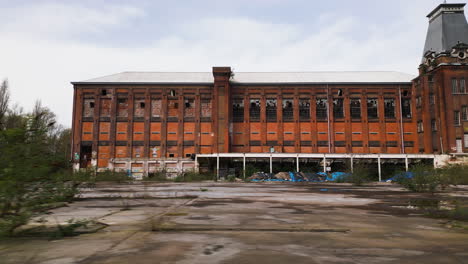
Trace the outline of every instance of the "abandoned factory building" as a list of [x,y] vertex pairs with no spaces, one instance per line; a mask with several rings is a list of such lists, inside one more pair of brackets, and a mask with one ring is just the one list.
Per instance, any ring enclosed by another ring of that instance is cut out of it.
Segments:
[[464,13],[464,4],[442,4],[429,14],[429,27],[418,76],[395,72],[234,72],[230,67],[213,67],[211,72],[126,72],[74,83],[73,134],[72,150],[75,168],[95,166],[100,169],[130,170],[140,175],[159,170],[176,171],[201,168],[214,170],[227,169],[226,161],[244,163],[265,159],[275,163],[283,159],[298,163],[315,161],[322,167],[330,165],[325,160],[361,158],[405,160],[408,167],[408,159],[436,159],[440,155],[461,155],[468,152],[468,92],[466,82],[468,78],[468,26]]

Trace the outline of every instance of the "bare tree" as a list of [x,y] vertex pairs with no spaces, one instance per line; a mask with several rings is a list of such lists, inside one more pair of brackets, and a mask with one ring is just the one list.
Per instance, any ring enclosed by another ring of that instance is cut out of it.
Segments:
[[8,110],[9,100],[10,102],[10,97],[8,81],[9,80],[5,79],[0,86],[0,129],[3,129],[4,125],[4,121],[6,114]]

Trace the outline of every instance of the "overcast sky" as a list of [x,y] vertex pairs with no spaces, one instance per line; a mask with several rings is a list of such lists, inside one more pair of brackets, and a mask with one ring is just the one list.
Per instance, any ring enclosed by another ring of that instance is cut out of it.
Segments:
[[302,0],[239,0],[235,1],[215,0],[175,0],[171,1],[143,0],[139,1],[69,0],[0,0],[0,78],[9,78],[13,101],[29,110],[38,98],[58,115],[59,122],[68,127],[71,125],[73,90],[70,81],[80,81],[124,71],[211,71],[211,66],[231,66],[236,71],[320,71],[389,70],[416,74],[418,65],[421,59],[428,23],[426,15],[442,2],[434,0],[353,0],[328,0],[324,1]]

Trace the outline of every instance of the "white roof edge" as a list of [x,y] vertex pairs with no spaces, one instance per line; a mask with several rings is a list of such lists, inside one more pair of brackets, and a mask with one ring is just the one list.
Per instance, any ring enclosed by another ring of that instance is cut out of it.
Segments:
[[[418,76],[395,71],[321,71],[307,72],[234,72],[230,82],[240,84],[287,83],[296,84],[317,83],[409,83]],[[74,84],[104,84],[106,83],[125,84],[129,83],[134,84],[156,83],[172,84],[186,84],[191,83],[196,84],[207,83],[213,83],[214,79],[211,72],[133,72],[128,71],[77,82],[71,82]]]

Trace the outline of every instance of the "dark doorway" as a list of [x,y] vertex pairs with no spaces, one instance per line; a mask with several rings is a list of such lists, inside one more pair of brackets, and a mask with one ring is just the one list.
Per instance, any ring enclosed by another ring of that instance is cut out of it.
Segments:
[[80,168],[87,168],[91,165],[92,151],[92,146],[81,146],[80,159]]

